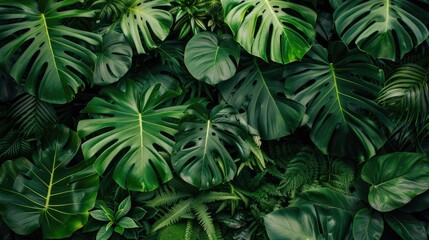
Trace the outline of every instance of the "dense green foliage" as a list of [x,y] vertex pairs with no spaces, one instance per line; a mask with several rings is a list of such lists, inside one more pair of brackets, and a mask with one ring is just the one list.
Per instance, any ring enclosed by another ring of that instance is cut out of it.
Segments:
[[60,0],[0,0],[0,239],[187,239],[280,239],[429,239],[429,1],[410,0]]

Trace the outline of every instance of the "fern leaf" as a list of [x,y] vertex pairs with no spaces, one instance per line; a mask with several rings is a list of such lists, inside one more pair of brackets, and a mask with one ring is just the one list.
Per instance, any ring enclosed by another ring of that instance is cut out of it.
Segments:
[[168,188],[164,188],[164,190],[159,190],[155,197],[156,198],[150,199],[152,200],[147,201],[147,205],[153,207],[167,207],[172,205],[184,198],[191,197],[192,195],[187,193],[181,192],[177,193],[174,191],[168,190]]
[[26,156],[30,155],[32,149],[30,143],[19,136],[19,132],[15,131],[9,131],[4,137],[0,139],[0,161],[8,159],[11,159],[16,158],[20,156]]
[[209,238],[211,240],[213,240],[217,239],[214,225],[213,220],[208,211],[209,210],[206,204],[194,204],[192,207],[195,213],[197,219],[199,223],[202,227]]
[[173,206],[169,211],[169,212],[156,222],[153,226],[153,231],[157,231],[162,228],[173,224],[179,221],[183,216],[184,215],[190,213],[192,204],[193,203],[193,199],[188,199],[186,200],[181,202]]
[[185,240],[193,240],[194,226],[193,222],[192,220],[188,220],[186,225],[185,236]]
[[230,193],[220,192],[216,192],[213,191],[202,194],[200,194],[195,200],[196,202],[203,203],[209,203],[217,201],[234,200],[239,200],[241,199],[237,196]]
[[331,164],[331,168],[329,172],[325,175],[325,179],[323,180],[326,180],[322,185],[330,188],[337,191],[341,192],[345,194],[350,194],[350,187],[355,175],[355,169],[353,165],[340,160],[334,160]]
[[51,126],[57,122],[57,116],[54,109],[51,105],[40,100],[28,94],[23,94],[18,96],[15,102],[11,106],[7,117],[13,122],[14,128],[19,130],[26,136],[34,136],[43,132],[47,127]]

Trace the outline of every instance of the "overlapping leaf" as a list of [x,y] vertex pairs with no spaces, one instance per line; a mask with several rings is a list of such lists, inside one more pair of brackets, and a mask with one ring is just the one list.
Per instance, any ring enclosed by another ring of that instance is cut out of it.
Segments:
[[40,227],[45,238],[64,238],[69,236],[76,230],[82,227],[88,221],[88,211],[94,207],[99,182],[97,174],[88,166],[84,163],[70,167],[68,165],[79,149],[80,140],[77,134],[64,126],[55,126],[42,141],[42,145],[33,154],[33,163],[24,158],[5,161],[0,168],[0,213],[3,219],[14,232],[25,235],[29,234]]
[[342,40],[348,45],[354,42],[359,48],[367,52],[374,57],[388,59],[393,61],[402,58],[405,54],[424,41],[429,36],[429,32],[425,24],[422,20],[423,16],[427,15],[427,11],[414,4],[411,0],[348,0],[341,4],[336,10],[334,14],[335,25],[338,33]]
[[290,1],[272,0],[222,0],[222,4],[224,9],[225,21],[232,30],[235,39],[246,51],[267,61],[269,60],[280,63],[287,63],[301,59],[304,55],[311,47],[316,34],[315,30],[316,14],[313,10],[305,6]]
[[113,177],[121,187],[136,191],[150,191],[155,189],[161,184],[171,179],[172,175],[165,156],[170,154],[174,143],[172,137],[177,131],[177,122],[184,114],[185,106],[180,105],[168,107],[161,107],[160,105],[177,96],[178,92],[169,90],[162,94],[160,92],[160,84],[153,85],[144,92],[132,81],[127,81],[124,92],[114,87],[105,87],[100,93],[105,99],[97,97],[90,101],[83,112],[93,114],[100,117],[92,119],[81,120],[78,125],[78,133],[83,138],[87,138],[86,142],[82,144],[82,149],[85,159],[96,158],[94,166],[98,173],[102,174],[111,163],[116,158]]
[[[93,66],[95,61],[95,54],[84,45],[98,45],[101,39],[97,34],[69,27],[62,24],[61,20],[70,18],[83,17],[93,17],[93,13],[86,10],[78,10],[72,6],[80,0],[59,0],[21,1],[7,0],[0,2],[0,38],[5,44],[0,49],[0,66],[5,67],[13,61],[10,71],[11,76],[19,83],[23,84],[26,91],[42,100],[52,103],[66,103],[73,99],[79,88],[85,88],[85,81],[92,83]],[[18,59],[11,61],[14,56]]]
[[373,156],[376,152],[387,140],[386,134],[393,126],[386,111],[373,100],[379,95],[380,88],[375,83],[383,80],[383,72],[372,64],[368,56],[356,49],[348,51],[341,43],[332,43],[330,53],[320,45],[315,45],[301,63],[286,65],[286,80],[285,87],[288,96],[306,106],[309,119],[307,124],[312,128],[310,134],[311,139],[324,154],[329,153],[340,156],[345,156],[363,159]]
[[384,223],[382,215],[376,211],[365,208],[359,210],[354,217],[353,224],[353,233],[354,239],[368,240],[379,239],[381,238],[384,228]]

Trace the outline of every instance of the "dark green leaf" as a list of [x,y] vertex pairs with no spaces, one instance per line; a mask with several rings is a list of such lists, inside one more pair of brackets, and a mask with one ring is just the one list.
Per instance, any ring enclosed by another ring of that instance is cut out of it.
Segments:
[[191,75],[198,80],[203,81],[211,85],[215,85],[232,77],[233,77],[236,71],[236,65],[238,64],[240,55],[240,46],[234,41],[230,35],[223,35],[218,38],[216,34],[209,32],[203,32],[196,35],[189,40],[186,46],[184,56],[184,61],[187,68]]
[[18,131],[9,131],[4,137],[0,138],[0,162],[4,160],[17,158],[23,156],[29,156],[31,153],[32,149],[30,143],[22,138],[19,133]]
[[180,93],[169,90],[160,95],[160,84],[157,84],[142,92],[133,81],[127,81],[125,93],[114,87],[106,87],[99,92],[106,100],[96,97],[85,107],[84,112],[103,116],[102,118],[81,120],[78,125],[78,133],[83,139],[93,133],[98,133],[89,137],[86,142],[82,144],[82,150],[86,160],[96,156],[94,167],[99,174],[103,173],[115,157],[119,159],[115,167],[113,178],[121,187],[136,191],[150,191],[156,189],[160,184],[172,179],[172,173],[165,158],[170,154],[174,143],[171,139],[177,130],[177,122],[184,114],[185,106],[159,107],[165,102],[177,96]]
[[64,238],[69,236],[76,230],[82,227],[88,221],[88,211],[94,207],[99,181],[96,173],[84,163],[79,164],[72,167],[66,167],[79,149],[80,140],[77,134],[64,126],[57,126],[52,128],[46,137],[42,139],[42,144],[34,153],[32,162],[24,158],[4,162],[0,168],[0,212],[3,219],[14,232],[26,235],[41,227],[44,238]]
[[384,228],[384,223],[383,218],[378,212],[365,208],[357,212],[354,217],[353,224],[353,235],[354,239],[365,240],[377,240],[381,238]]
[[126,229],[131,228],[137,228],[138,226],[132,218],[128,217],[125,217],[121,218],[117,224],[118,225]]
[[96,238],[96,240],[108,240],[111,236],[113,233],[113,228],[111,227],[108,228],[107,225],[106,226],[102,226],[97,233]]
[[396,152],[371,158],[364,166],[361,173],[362,179],[371,185],[368,197],[369,202],[371,206],[379,211],[385,212],[390,211],[403,206],[415,197],[429,189],[429,158],[424,155],[416,153]]
[[129,196],[126,198],[119,204],[118,209],[115,215],[115,219],[118,220],[127,215],[131,208],[131,197]]
[[[339,156],[346,156],[350,158],[358,158],[362,160],[374,155],[379,148],[386,142],[387,138],[384,130],[389,131],[394,126],[386,111],[373,100],[377,98],[380,88],[375,84],[383,81],[383,74],[382,70],[373,65],[368,56],[357,49],[349,50],[340,42],[335,42],[330,45],[329,52],[320,45],[315,45],[312,49],[300,63],[294,63],[286,66],[286,80],[285,87],[287,95],[307,107],[306,111],[309,118],[307,123],[311,128],[310,136],[313,141],[324,154],[328,153]],[[368,115],[372,115],[371,119]]]
[[89,214],[95,219],[101,221],[111,221],[106,215],[104,211],[102,210],[92,210],[94,211],[90,211]]
[[418,240],[427,239],[427,235],[426,228],[425,224],[415,218],[410,214],[397,212],[393,212],[384,215],[384,219],[395,232],[405,240]]
[[429,208],[429,191],[427,191],[423,193],[419,195],[418,195],[414,198],[408,203],[399,209],[402,211],[410,213],[423,211]]
[[235,40],[247,51],[253,55],[261,58],[266,61],[270,60],[279,63],[288,63],[301,59],[310,48],[315,37],[315,33],[316,13],[311,9],[303,5],[287,1],[273,0],[222,0],[224,12],[225,20],[233,32]]

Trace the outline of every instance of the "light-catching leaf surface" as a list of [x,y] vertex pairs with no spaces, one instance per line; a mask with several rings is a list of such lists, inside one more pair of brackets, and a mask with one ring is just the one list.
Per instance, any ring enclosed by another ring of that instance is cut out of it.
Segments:
[[138,54],[145,53],[158,46],[156,39],[162,41],[168,36],[171,27],[173,23],[173,19],[171,15],[168,11],[163,9],[163,7],[170,7],[170,1],[166,0],[128,0],[127,7],[127,12],[122,16],[121,23],[121,28],[124,34],[132,46],[136,49]]
[[412,1],[406,0],[349,0],[341,4],[334,13],[334,19],[337,32],[343,41],[349,46],[353,42],[362,50],[377,58],[382,58],[394,61],[402,58],[405,54],[424,41],[429,36],[429,32],[421,18],[427,14],[427,11],[414,4]]
[[384,228],[384,223],[382,215],[376,211],[366,208],[359,210],[354,217],[353,224],[353,235],[354,239],[367,240],[377,240],[381,238]]
[[97,54],[97,60],[95,65],[94,76],[93,80],[94,84],[101,85],[107,85],[115,82],[119,80],[129,70],[131,66],[133,53],[131,48],[125,38],[123,34],[118,33],[114,31],[110,31],[103,36],[102,44],[100,45],[100,50]]
[[255,62],[248,67],[238,72],[233,78],[221,83],[219,87],[221,93],[226,102],[231,105],[239,111],[247,113],[247,122],[253,127],[258,130],[262,139],[268,140],[280,138],[292,133],[299,125],[304,114],[305,108],[300,104],[284,97],[284,88],[283,67],[271,67],[265,70]]
[[166,107],[159,107],[165,102],[177,96],[178,92],[169,90],[160,95],[160,84],[154,85],[143,92],[133,81],[127,81],[124,92],[114,87],[104,87],[99,94],[106,99],[96,97],[90,101],[83,112],[98,115],[98,118],[81,120],[78,125],[78,132],[80,137],[88,139],[82,145],[82,149],[85,159],[96,157],[94,165],[97,172],[101,175],[116,157],[117,161],[113,175],[114,180],[122,187],[134,191],[150,191],[155,189],[161,184],[171,179],[172,175],[165,156],[171,153],[174,142],[171,137],[177,132],[177,122],[184,114],[186,107],[181,105]]
[[211,85],[215,85],[232,77],[233,77],[236,72],[236,66],[238,63],[240,55],[240,46],[234,41],[230,35],[223,35],[217,38],[216,34],[209,32],[203,32],[194,36],[188,41],[185,49],[184,58],[185,65],[192,76],[198,80],[203,81]]
[[94,207],[99,181],[97,174],[93,171],[92,167],[82,163],[71,167],[67,166],[79,149],[80,140],[77,134],[64,126],[55,126],[43,140],[41,146],[34,152],[32,162],[24,158],[4,162],[0,168],[0,213],[3,219],[15,233],[26,235],[41,227],[44,238],[64,238],[69,236],[76,230],[82,227],[88,221],[88,211]]
[[393,211],[395,212],[388,213],[384,215],[384,218],[387,223],[402,239],[411,240],[415,240],[426,239],[428,238],[427,234],[426,229],[427,224],[417,219],[412,215],[408,213],[404,213],[397,211]]
[[244,139],[249,137],[242,119],[236,110],[230,106],[226,105],[219,105],[213,108],[209,114],[203,105],[197,104],[189,108],[190,117],[184,119],[179,125],[179,132],[175,135],[176,141],[171,160],[173,167],[183,180],[201,189],[206,189],[219,184],[223,182],[232,180],[237,169],[232,156],[230,146],[234,146],[243,155],[250,152]]
[[222,0],[225,18],[225,22],[228,24],[232,31],[235,39],[246,51],[267,61],[269,60],[280,63],[288,63],[302,58],[311,47],[316,34],[315,28],[316,18],[316,13],[311,9],[303,5],[287,1],[279,0]]
[[[74,9],[72,5],[80,0],[58,0],[22,1],[8,0],[0,2],[0,40],[7,42],[0,49],[0,66],[4,67],[13,62],[10,72],[11,76],[19,83],[24,85],[26,91],[44,101],[61,104],[71,101],[79,88],[85,88],[85,81],[92,83],[93,66],[97,56],[85,45],[98,45],[100,41],[100,35],[69,27],[62,24],[60,20],[81,17],[94,17],[91,11]],[[17,60],[11,60],[17,55]]]
[[[307,123],[311,128],[310,137],[322,152],[340,156],[363,159],[373,156],[376,152],[387,140],[385,133],[391,130],[393,124],[386,111],[373,100],[378,96],[380,89],[374,82],[383,82],[383,72],[372,64],[368,56],[356,49],[348,51],[342,43],[331,43],[329,55],[327,50],[319,45],[315,45],[312,49],[300,63],[293,63],[286,66],[286,81],[285,86],[287,95],[307,107],[306,112],[309,118]],[[372,114],[372,118],[367,117]]]
[[429,189],[429,158],[422,154],[401,152],[396,152],[371,158],[364,166],[361,173],[362,179],[371,185],[368,197],[369,202],[371,206],[379,211],[384,212],[390,211],[400,207],[411,201],[413,198]]

